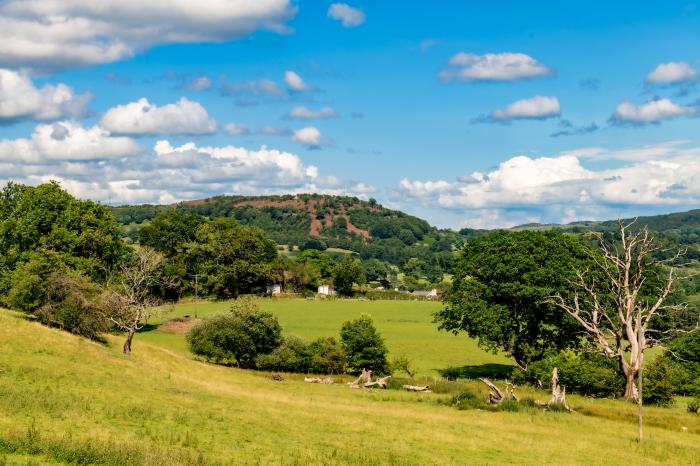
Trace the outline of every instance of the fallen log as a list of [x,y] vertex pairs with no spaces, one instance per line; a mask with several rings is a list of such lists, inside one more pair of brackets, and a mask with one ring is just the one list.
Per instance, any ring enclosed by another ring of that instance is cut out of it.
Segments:
[[303,381],[309,383],[328,384],[332,384],[334,383],[334,379],[329,377],[325,378],[309,377],[305,377]]
[[426,385],[427,386],[406,385],[402,385],[402,389],[403,388],[408,391],[419,392],[431,393],[430,387]]
[[365,388],[381,388],[386,389],[388,381],[391,377],[392,376],[388,376],[386,377],[380,378],[374,381],[370,381],[363,384],[364,389]]

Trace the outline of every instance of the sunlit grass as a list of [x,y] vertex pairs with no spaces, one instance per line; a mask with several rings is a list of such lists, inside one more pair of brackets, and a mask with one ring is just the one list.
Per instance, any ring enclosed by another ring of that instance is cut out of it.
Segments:
[[[699,464],[700,453],[699,417],[676,410],[648,409],[648,417],[658,416],[665,428],[649,427],[645,444],[635,442],[634,407],[619,401],[599,401],[572,397],[573,407],[602,411],[595,416],[574,413],[462,411],[437,403],[451,395],[353,390],[344,385],[321,386],[290,379],[275,383],[262,374],[200,363],[177,351],[162,348],[141,339],[132,358],[120,354],[120,337],[108,337],[109,345],[101,345],[24,320],[17,314],[0,310],[0,464],[36,458],[35,465],[50,461],[79,463],[81,459],[104,464],[538,464]],[[522,394],[546,400],[546,393],[523,389]],[[479,382],[464,382],[464,386],[480,391]],[[688,432],[681,432],[680,423],[687,423]]]

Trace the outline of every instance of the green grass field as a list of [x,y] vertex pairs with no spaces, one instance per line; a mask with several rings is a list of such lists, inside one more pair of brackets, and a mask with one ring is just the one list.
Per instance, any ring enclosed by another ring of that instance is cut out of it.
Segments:
[[[352,390],[343,385],[314,385],[295,380],[272,382],[265,374],[205,364],[140,338],[131,358],[120,354],[121,337],[108,335],[108,344],[99,344],[30,322],[17,313],[0,310],[0,464],[201,464],[606,464],[689,465],[700,464],[700,417],[685,413],[680,405],[672,409],[646,408],[649,425],[646,442],[640,445],[635,441],[634,406],[620,401],[600,401],[569,397],[576,413],[461,411],[436,403],[447,395],[411,393],[393,390],[379,391]],[[477,382],[463,382],[476,390],[480,389]],[[532,393],[536,397],[546,399],[546,392]]]
[[[496,355],[484,351],[477,346],[475,341],[462,334],[456,336],[447,332],[439,332],[432,320],[432,313],[441,307],[440,302],[420,301],[366,301],[350,300],[258,299],[261,308],[277,315],[285,333],[301,336],[308,340],[323,336],[338,336],[343,322],[367,314],[372,317],[380,333],[385,339],[391,357],[403,355],[411,359],[419,374],[437,375],[437,370],[452,366],[479,366],[485,364],[513,364],[510,360],[502,354]],[[152,320],[150,324],[157,325],[173,318],[188,315],[202,317],[227,310],[231,304],[227,302],[206,302],[195,304],[183,304],[167,307],[161,317]],[[183,334],[177,334],[149,327],[149,331],[140,333],[137,339],[158,344],[183,353],[188,351]]]

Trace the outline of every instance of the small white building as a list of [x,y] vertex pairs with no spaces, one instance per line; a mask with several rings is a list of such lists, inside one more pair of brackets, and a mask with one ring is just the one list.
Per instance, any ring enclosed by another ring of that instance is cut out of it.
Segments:
[[335,292],[330,285],[320,285],[318,288],[318,294],[324,296],[330,296],[335,295]]
[[274,296],[278,296],[282,294],[282,285],[280,284],[270,284],[272,285],[267,285],[267,295]]

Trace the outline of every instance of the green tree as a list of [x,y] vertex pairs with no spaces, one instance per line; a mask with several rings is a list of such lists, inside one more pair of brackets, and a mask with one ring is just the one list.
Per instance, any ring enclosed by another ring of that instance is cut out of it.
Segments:
[[445,297],[445,307],[436,313],[435,318],[441,329],[457,333],[463,331],[473,338],[477,338],[481,347],[493,351],[502,350],[511,355],[522,368],[530,362],[541,359],[548,350],[560,350],[579,345],[579,326],[565,312],[546,300],[557,293],[567,296],[571,294],[570,281],[574,280],[576,270],[595,269],[591,250],[577,238],[554,231],[540,232],[531,231],[511,232],[500,231],[484,237],[469,240],[455,264],[453,284]]
[[256,358],[256,365],[258,370],[277,371],[303,373],[309,369],[308,344],[301,338],[294,336],[286,336],[282,338],[280,345],[269,353],[265,354],[259,354]]
[[326,279],[332,277],[336,264],[334,260],[327,254],[315,249],[305,249],[296,258],[296,262],[307,264],[311,264],[317,267],[322,278]]
[[347,255],[336,267],[333,278],[333,283],[336,290],[341,296],[352,296],[353,292],[353,284],[361,285],[365,283],[365,276],[360,261]]
[[272,314],[260,311],[253,302],[241,299],[234,303],[231,312],[210,317],[198,323],[187,333],[186,338],[192,352],[218,363],[235,363],[242,368],[255,368],[255,362],[258,355],[270,353],[281,344],[281,327],[276,317]]
[[343,322],[340,335],[342,346],[347,357],[348,365],[348,369],[354,373],[360,372],[364,369],[371,370],[377,374],[391,374],[390,366],[387,360],[387,349],[383,340],[375,327],[371,317],[363,315],[356,320]]
[[230,219],[217,219],[199,225],[195,241],[185,244],[185,259],[190,270],[203,274],[202,288],[206,292],[221,298],[236,297],[242,292],[252,292],[265,286],[270,279],[272,267],[278,256],[277,249],[274,242],[270,241],[262,231],[256,228],[242,226]]
[[345,352],[342,345],[333,337],[321,337],[310,343],[307,349],[307,355],[309,366],[309,370],[314,373],[323,374],[340,374],[346,371],[347,361]]

